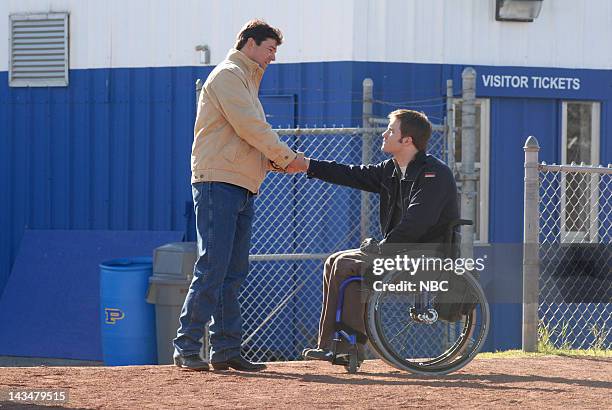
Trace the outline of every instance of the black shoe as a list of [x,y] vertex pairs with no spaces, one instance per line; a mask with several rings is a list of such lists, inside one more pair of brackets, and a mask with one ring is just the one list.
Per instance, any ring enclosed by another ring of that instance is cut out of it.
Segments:
[[186,356],[181,356],[179,353],[175,352],[173,357],[175,365],[183,369],[197,371],[209,371],[209,364],[201,359],[198,354]]
[[262,363],[253,363],[247,360],[240,356],[239,356],[220,362],[213,362],[212,366],[214,370],[227,370],[230,368],[241,371],[250,371],[254,372],[266,369],[266,365]]
[[302,353],[303,357],[308,360],[317,360],[332,361],[332,352],[324,349],[316,348],[306,348]]
[[[308,360],[319,360],[331,362],[334,362],[332,352],[324,349],[314,348],[306,349],[301,353],[303,357]],[[346,365],[348,364],[348,358],[347,354],[336,354],[335,364]]]

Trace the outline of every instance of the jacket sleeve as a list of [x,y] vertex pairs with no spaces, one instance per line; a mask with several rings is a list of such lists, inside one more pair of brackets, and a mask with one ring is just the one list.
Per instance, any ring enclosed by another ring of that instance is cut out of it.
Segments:
[[381,244],[390,243],[415,243],[433,227],[436,225],[445,206],[451,196],[457,195],[456,185],[454,179],[450,170],[442,169],[437,169],[431,172],[436,176],[432,177],[424,177],[429,172],[426,168],[418,178],[418,187],[406,209],[400,222],[381,242]]
[[259,108],[254,105],[252,97],[243,81],[235,74],[228,70],[223,70],[217,74],[215,81],[210,82],[209,92],[213,94],[219,108],[238,136],[261,152],[270,160],[282,168],[286,168],[288,164],[294,160],[296,155],[287,144],[281,141],[276,133],[272,131],[271,126],[259,116]]
[[331,161],[327,161],[310,159],[310,164],[306,174],[310,178],[316,178],[333,184],[342,185],[366,191],[378,193],[382,182],[383,174],[383,163],[372,165],[346,165]]

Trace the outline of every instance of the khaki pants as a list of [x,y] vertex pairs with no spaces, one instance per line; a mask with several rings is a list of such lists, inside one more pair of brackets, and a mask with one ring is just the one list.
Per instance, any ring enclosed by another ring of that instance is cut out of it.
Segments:
[[[323,301],[319,329],[318,347],[328,351],[331,347],[334,331],[340,284],[346,279],[352,276],[363,276],[368,266],[365,254],[358,249],[339,251],[329,256],[324,265],[323,278]],[[360,332],[365,334],[364,311],[365,306],[362,297],[362,282],[352,282],[345,288],[343,306],[342,321],[347,325]],[[342,346],[338,346],[338,351],[343,351]]]

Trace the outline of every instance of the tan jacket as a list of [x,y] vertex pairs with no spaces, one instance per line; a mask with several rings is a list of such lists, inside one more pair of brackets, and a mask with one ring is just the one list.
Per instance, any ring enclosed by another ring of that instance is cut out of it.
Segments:
[[225,182],[240,186],[257,193],[272,162],[283,169],[297,156],[278,136],[267,122],[263,108],[258,97],[259,87],[264,71],[260,66],[238,50],[232,49],[224,60],[209,75],[203,87],[199,98],[194,131],[194,138],[191,157],[192,183],[211,181]]

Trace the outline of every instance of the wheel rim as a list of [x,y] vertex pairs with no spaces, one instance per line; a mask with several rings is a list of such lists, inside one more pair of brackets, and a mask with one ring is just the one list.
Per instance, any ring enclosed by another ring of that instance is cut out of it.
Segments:
[[[444,361],[455,355],[460,348],[464,346],[468,339],[463,336],[473,324],[472,314],[466,316],[460,329],[454,329],[458,335],[449,343],[444,345],[442,340],[438,340],[443,333],[442,328],[447,326],[440,321],[430,324],[420,323],[409,318],[397,326],[385,330],[383,327],[385,323],[396,318],[384,317],[388,312],[381,305],[385,301],[379,298],[376,308],[376,317],[375,321],[378,335],[386,346],[393,346],[397,348],[388,350],[398,360],[414,360],[414,364],[420,367],[434,365]],[[414,359],[408,359],[410,355]]]
[[[450,325],[446,322],[436,322],[428,327],[420,323],[416,324],[407,322],[404,315],[404,329],[400,326],[394,328],[389,326],[390,321],[399,320],[390,315],[385,318],[385,304],[394,296],[387,294],[379,294],[371,296],[366,311],[367,329],[375,351],[388,363],[396,367],[416,373],[437,374],[445,374],[459,369],[469,363],[481,348],[488,332],[489,308],[481,288],[471,276],[468,282],[472,288],[478,301],[476,308],[462,318],[460,327],[455,323]],[[453,328],[454,338],[447,339],[446,343],[436,345],[431,339],[432,334],[439,333],[442,326]],[[401,333],[411,333],[411,337],[404,336],[401,340]],[[408,298],[404,297],[404,313],[406,308]],[[400,340],[394,340],[399,334]],[[413,327],[409,332],[405,330]],[[429,334],[430,340],[426,340]]]

